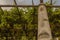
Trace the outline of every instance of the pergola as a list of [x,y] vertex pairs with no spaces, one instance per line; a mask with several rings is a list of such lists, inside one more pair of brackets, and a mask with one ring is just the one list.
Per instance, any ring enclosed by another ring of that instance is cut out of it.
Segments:
[[[38,5],[34,5],[34,4],[33,0],[32,1],[32,5],[17,5],[16,1],[14,0],[15,4],[16,5],[0,5],[0,7],[39,7],[41,4],[45,5],[43,2],[43,0],[40,0],[40,4]],[[51,1],[50,3],[51,4],[47,6],[46,4],[46,7],[60,7],[59,5],[57,6],[52,5],[52,4],[52,0],[49,1]],[[39,9],[40,13],[45,13],[44,12],[47,14],[45,11],[41,12]],[[37,15],[40,17],[42,15]],[[44,8],[44,7],[43,6],[43,8]],[[17,9],[18,9],[19,8],[17,8]],[[46,19],[45,20],[46,22]],[[48,24],[47,23],[47,25],[48,25]],[[46,34],[47,34],[47,33],[46,32]]]
[[[0,5],[0,7],[17,7],[15,6],[20,7],[36,7],[40,5],[42,2],[43,4],[43,0],[40,0],[40,4],[38,5],[32,5],[34,4],[30,5]],[[50,0],[50,5],[46,6],[47,7],[60,7],[58,4],[58,6],[54,5],[52,5],[52,1],[54,0]],[[32,0],[32,2],[33,4],[33,0]],[[15,2],[16,2],[16,1],[15,0]]]

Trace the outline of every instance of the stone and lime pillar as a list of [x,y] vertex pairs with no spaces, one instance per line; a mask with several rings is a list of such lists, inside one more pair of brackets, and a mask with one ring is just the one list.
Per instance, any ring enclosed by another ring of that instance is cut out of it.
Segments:
[[51,31],[48,18],[46,6],[45,8],[45,5],[41,4],[38,9],[38,35],[37,39],[40,40],[51,40],[52,38]]

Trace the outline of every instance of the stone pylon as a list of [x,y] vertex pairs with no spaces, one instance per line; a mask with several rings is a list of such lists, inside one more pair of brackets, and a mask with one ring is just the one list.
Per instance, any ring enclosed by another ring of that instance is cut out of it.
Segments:
[[46,6],[45,8],[45,5],[40,5],[38,9],[38,38],[36,39],[41,40],[51,40],[52,38],[51,31],[48,18]]

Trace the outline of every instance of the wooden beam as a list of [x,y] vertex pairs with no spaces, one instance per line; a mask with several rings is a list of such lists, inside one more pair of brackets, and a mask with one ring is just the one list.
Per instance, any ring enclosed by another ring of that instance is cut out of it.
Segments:
[[[40,5],[0,5],[0,7],[38,7]],[[46,4],[46,7],[60,7],[60,5],[54,6],[56,5],[52,6],[54,5],[49,5],[47,6]]]
[[50,0],[50,4],[52,5],[52,0]]
[[38,5],[0,5],[0,7],[36,7],[40,5]]
[[57,5],[52,6],[54,5],[50,5],[45,7],[60,7],[60,5],[55,6]]

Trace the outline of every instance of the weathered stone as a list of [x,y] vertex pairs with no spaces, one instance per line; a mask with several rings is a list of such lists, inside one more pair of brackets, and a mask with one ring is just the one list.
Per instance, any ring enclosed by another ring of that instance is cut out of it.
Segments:
[[38,9],[38,40],[51,40],[52,38],[51,31],[48,19],[47,11],[45,6],[44,5],[40,5]]

